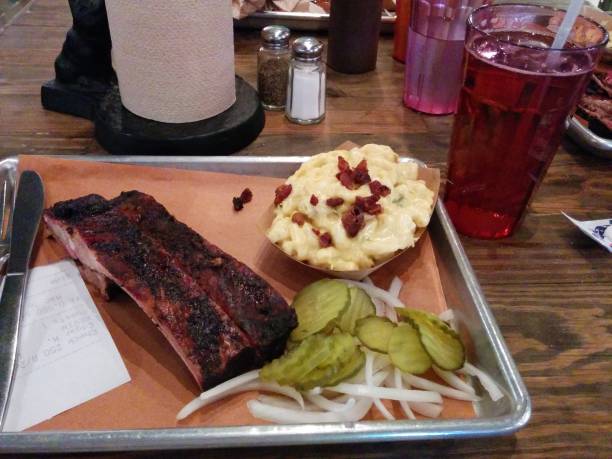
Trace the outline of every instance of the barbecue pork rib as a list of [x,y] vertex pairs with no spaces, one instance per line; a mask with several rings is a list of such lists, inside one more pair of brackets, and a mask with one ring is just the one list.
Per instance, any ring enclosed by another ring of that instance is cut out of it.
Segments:
[[185,363],[201,387],[208,388],[241,373],[257,367],[283,353],[288,335],[297,324],[296,313],[269,284],[245,265],[207,241],[186,225],[178,221],[152,197],[137,191],[129,191],[109,201],[95,194],[57,203],[45,211],[44,220],[53,235],[80,264],[85,278],[106,294],[110,280],[127,292],[158,327]]

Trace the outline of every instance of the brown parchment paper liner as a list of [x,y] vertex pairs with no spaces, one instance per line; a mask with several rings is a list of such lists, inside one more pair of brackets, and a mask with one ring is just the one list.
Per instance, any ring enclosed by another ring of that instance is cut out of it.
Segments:
[[[20,156],[19,170],[33,169],[40,174],[44,182],[47,207],[58,201],[96,192],[109,199],[123,191],[136,189],[152,195],[174,215],[210,241],[248,265],[265,279],[289,301],[300,288],[322,277],[321,273],[294,262],[271,245],[253,225],[274,197],[274,189],[284,181],[277,178],[248,176],[69,160],[37,156]],[[105,301],[94,289],[89,290],[132,378],[130,382],[35,426],[30,430],[78,430],[131,429],[204,426],[258,425],[266,423],[251,417],[244,402],[258,396],[255,391],[227,398],[209,406],[180,423],[175,420],[176,413],[199,393],[197,386],[182,362],[162,335],[134,302],[126,294],[120,294],[111,301]],[[398,275],[406,284],[400,296],[405,303],[438,313],[447,309],[430,238],[426,232],[414,248],[397,257],[372,274],[372,278],[377,285],[387,288],[393,276]],[[39,266],[68,257],[61,246],[41,233],[35,247],[33,265]],[[446,399],[442,418],[469,418],[474,416],[472,404]],[[232,201],[246,186],[253,191],[254,199],[240,212],[233,212]],[[383,419],[374,408],[366,419]],[[400,420],[403,416],[397,405],[390,407]]]
[[[392,256],[380,261],[371,267],[360,270],[348,271],[341,271],[328,269],[301,261],[284,252],[282,248],[273,242],[270,241],[276,248],[296,262],[312,268],[324,273],[329,276],[338,277],[355,280],[361,280],[403,253],[407,250],[411,250],[414,246],[403,249],[398,251]],[[430,211],[430,219],[433,214],[438,197],[440,185],[440,171],[437,169],[418,166],[417,180],[423,180],[428,188],[434,193],[434,197]],[[262,215],[257,224],[258,228],[267,236],[267,232],[273,222],[275,205],[270,205]],[[359,146],[351,142],[345,142],[333,151],[348,150]],[[426,231],[426,227],[417,227],[414,236],[416,244],[420,238]]]

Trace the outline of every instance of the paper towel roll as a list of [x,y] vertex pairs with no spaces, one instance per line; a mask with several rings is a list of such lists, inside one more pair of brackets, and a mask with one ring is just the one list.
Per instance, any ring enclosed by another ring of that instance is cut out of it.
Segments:
[[112,42],[112,52],[113,66],[117,74],[122,103],[130,111],[144,118],[170,123],[180,123],[196,121],[212,117],[228,109],[236,101],[234,69],[233,27],[231,3],[227,0],[106,0],[106,5]]

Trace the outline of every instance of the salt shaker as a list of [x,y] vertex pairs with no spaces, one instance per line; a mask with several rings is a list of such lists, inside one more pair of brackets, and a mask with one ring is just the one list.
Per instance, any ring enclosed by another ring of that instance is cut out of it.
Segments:
[[300,124],[314,124],[319,122],[325,117],[325,65],[322,60],[323,44],[315,38],[309,37],[302,37],[295,40],[292,46],[292,56],[289,67],[289,76],[285,114],[290,121]]
[[291,55],[289,47],[289,43],[290,31],[287,27],[272,25],[263,28],[261,33],[262,41],[262,45],[258,52],[258,61],[257,65],[258,73],[258,90],[261,102],[264,108],[268,110],[283,110],[285,106],[288,77],[288,73],[289,63]]

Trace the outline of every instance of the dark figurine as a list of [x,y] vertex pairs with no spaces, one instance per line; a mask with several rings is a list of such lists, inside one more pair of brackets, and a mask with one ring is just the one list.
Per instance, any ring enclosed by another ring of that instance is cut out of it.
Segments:
[[111,40],[104,0],[68,0],[73,18],[72,28],[68,32],[62,50],[55,62],[56,79],[45,84],[42,89],[42,103],[45,108],[87,118],[92,119],[97,105],[115,82],[116,78],[111,63]]
[[110,81],[114,79],[114,73],[111,62],[111,40],[104,0],[69,0],[70,7],[73,18],[73,25],[68,33],[61,53],[55,62],[56,79],[64,83],[80,84],[86,87],[102,84],[107,88]]

